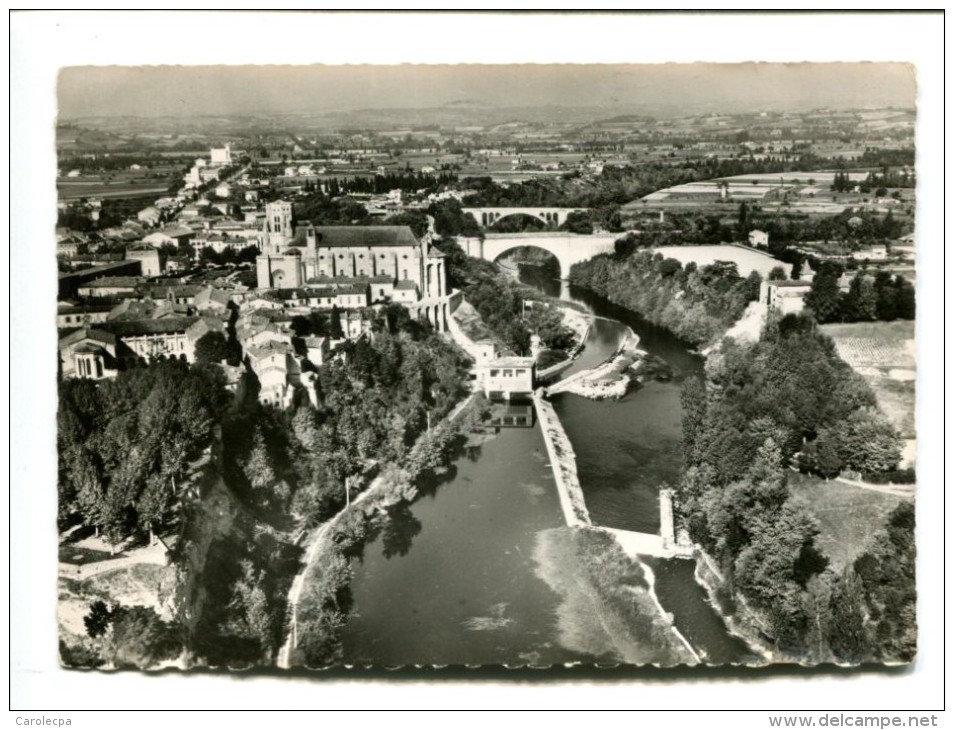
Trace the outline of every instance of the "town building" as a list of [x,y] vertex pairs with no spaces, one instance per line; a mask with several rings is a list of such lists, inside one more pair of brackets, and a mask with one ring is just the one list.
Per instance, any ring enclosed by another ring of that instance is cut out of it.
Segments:
[[151,245],[157,248],[167,245],[178,247],[184,243],[187,243],[195,234],[193,230],[189,227],[176,225],[165,228],[147,235],[143,238],[143,242]]
[[482,340],[476,343],[476,357],[475,370],[477,383],[489,400],[495,401],[504,400],[508,401],[529,399],[532,395],[535,376],[535,360],[531,357],[522,357],[501,352],[494,341]]
[[811,290],[812,282],[803,280],[795,281],[763,281],[760,285],[760,303],[766,306],[769,311],[774,311],[782,315],[801,312],[804,307],[804,298]]
[[769,241],[769,234],[766,232],[758,229],[754,229],[748,233],[748,242],[750,246],[767,249]]
[[114,334],[129,351],[118,353],[121,359],[135,360],[139,359],[149,362],[162,358],[176,358],[191,362],[194,358],[193,344],[187,335],[187,331],[197,318],[180,316],[146,320],[106,322],[102,327]]
[[329,338],[313,336],[304,338],[304,342],[306,349],[306,355],[309,362],[316,366],[321,366],[328,360],[330,348]]
[[139,243],[129,246],[126,250],[126,258],[140,261],[141,265],[141,271],[144,276],[159,276],[163,272],[158,249],[146,243]]
[[64,328],[81,327],[106,321],[113,305],[73,305],[62,302],[58,304],[56,317],[58,328]]
[[79,294],[79,290],[83,285],[100,278],[111,276],[127,275],[138,276],[141,271],[141,265],[139,261],[133,260],[119,260],[75,271],[60,274],[58,278],[58,298],[62,300],[75,298]]
[[136,295],[137,288],[142,281],[142,277],[132,276],[104,276],[87,283],[78,288],[78,293],[85,297],[106,297],[122,295]]
[[137,213],[137,220],[141,223],[147,226],[154,226],[158,224],[161,219],[161,212],[154,206],[148,206]]
[[258,288],[297,289],[313,280],[387,277],[397,285],[410,283],[416,288],[416,299],[444,296],[447,292],[443,255],[431,248],[428,241],[419,241],[407,226],[331,226],[293,225],[291,203],[280,201],[266,204],[266,217],[259,245],[262,254],[257,259]]
[[257,377],[260,384],[259,399],[261,403],[287,408],[292,404],[294,393],[294,386],[301,381],[301,370],[291,345],[277,342],[261,346],[251,346],[246,349],[248,364]]
[[210,153],[211,166],[226,166],[232,164],[232,157],[230,144],[226,144],[223,148],[211,148]]
[[116,336],[107,331],[91,328],[82,328],[60,339],[58,344],[60,369],[62,378],[88,378],[96,380],[116,376],[118,371],[117,342]]

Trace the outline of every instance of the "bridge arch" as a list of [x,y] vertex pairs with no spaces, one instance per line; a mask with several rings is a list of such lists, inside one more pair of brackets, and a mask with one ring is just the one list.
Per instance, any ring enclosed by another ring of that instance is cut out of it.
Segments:
[[493,262],[509,250],[523,246],[528,246],[542,249],[555,256],[559,264],[561,278],[567,278],[573,264],[589,259],[598,254],[613,252],[616,235],[612,233],[583,235],[556,233],[538,234],[489,234],[477,245],[467,247],[468,253]]
[[519,214],[534,218],[547,225],[557,228],[566,222],[568,215],[573,212],[585,211],[587,208],[565,208],[542,206],[524,206],[508,207],[485,206],[481,207],[463,207],[463,213],[472,215],[480,227],[486,229],[492,227],[495,223],[508,217]]
[[535,243],[522,243],[516,240],[510,246],[499,251],[492,259],[488,258],[492,263],[495,263],[508,254],[518,249],[531,248],[543,251],[555,258],[559,266],[560,272],[559,278],[567,278],[569,274],[569,268],[565,266],[564,262],[558,254],[549,248]]
[[482,214],[482,219],[487,220],[486,224],[481,220],[482,227],[487,228],[491,228],[504,220],[520,216],[536,220],[547,226],[558,227],[557,218],[555,213],[540,212],[536,213],[520,210],[512,210],[499,215],[492,212]]

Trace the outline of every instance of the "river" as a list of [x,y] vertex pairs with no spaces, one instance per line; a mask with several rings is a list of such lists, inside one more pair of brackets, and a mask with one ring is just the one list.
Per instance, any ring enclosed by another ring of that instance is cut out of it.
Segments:
[[[650,637],[622,636],[597,615],[583,577],[568,548],[569,529],[565,527],[539,427],[504,429],[457,460],[443,482],[396,515],[384,533],[368,544],[354,567],[352,590],[354,612],[343,633],[345,662],[357,664],[472,664],[546,665],[554,663],[623,661],[652,650]],[[576,453],[580,479],[593,524],[655,533],[659,527],[658,490],[663,483],[675,484],[681,467],[679,390],[682,379],[702,368],[702,360],[674,337],[589,292],[564,289],[562,294],[596,315],[584,352],[566,374],[597,365],[614,351],[629,326],[639,335],[643,348],[667,361],[676,373],[671,382],[650,382],[617,401],[594,401],[564,393],[552,399]],[[693,577],[693,561],[648,559],[643,563],[654,572],[656,597],[697,654],[714,663],[741,662],[752,657],[744,643],[729,635]],[[560,283],[524,266],[521,279],[552,294],[560,294]]]

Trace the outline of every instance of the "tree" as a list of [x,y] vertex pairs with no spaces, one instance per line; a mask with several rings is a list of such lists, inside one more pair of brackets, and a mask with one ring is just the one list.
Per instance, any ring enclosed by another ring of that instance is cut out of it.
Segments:
[[842,461],[846,467],[862,473],[891,471],[896,467],[900,457],[902,443],[894,426],[878,410],[871,408],[864,408],[855,411],[825,432],[827,438],[831,439]]
[[90,612],[83,618],[88,636],[95,638],[105,634],[113,620],[114,614],[102,600],[97,600],[90,604]]
[[196,342],[194,352],[194,358],[197,363],[219,363],[229,358],[229,349],[226,338],[223,333],[216,331],[209,331],[200,337]]
[[827,479],[837,476],[843,468],[844,463],[840,455],[838,446],[835,437],[824,431],[813,444],[814,457],[814,469],[823,477]]
[[109,643],[109,652],[116,666],[142,668],[150,667],[163,660],[173,659],[181,652],[182,646],[179,632],[175,626],[162,620],[152,607],[134,606],[114,608],[113,631]]
[[333,305],[330,317],[329,330],[329,334],[332,339],[343,339],[344,334],[341,323],[341,314],[338,309],[337,305]]
[[898,291],[893,282],[893,277],[889,272],[881,270],[876,273],[874,285],[877,300],[876,303],[876,311],[877,319],[884,321],[894,321],[898,316]]
[[870,640],[865,629],[865,610],[863,585],[850,565],[833,584],[829,606],[830,616],[827,637],[828,644],[836,658],[841,661],[854,664],[870,658],[871,652]]
[[779,265],[772,268],[768,275],[768,281],[785,281],[788,277],[784,268],[780,265]]
[[256,426],[253,438],[253,447],[245,463],[243,471],[248,479],[256,502],[261,506],[266,506],[270,503],[271,491],[277,480],[271,457],[268,452],[261,426]]
[[813,311],[818,322],[823,323],[833,321],[839,312],[839,286],[838,282],[840,275],[836,268],[827,264],[822,265],[820,270],[814,277],[811,289],[805,297],[805,306]]
[[801,256],[796,255],[793,259],[792,263],[792,267],[790,276],[791,280],[799,280],[801,276],[803,267],[803,260]]
[[682,269],[682,265],[680,261],[674,258],[666,258],[660,262],[657,269],[661,276],[666,277],[670,277]]
[[567,216],[566,220],[560,229],[578,234],[593,234],[593,224],[589,212],[585,211],[572,211]]
[[762,280],[761,274],[757,270],[753,270],[746,278],[746,284],[748,291],[748,301],[757,301],[760,295]]
[[895,280],[894,305],[898,318],[912,321],[915,317],[916,307],[916,296],[914,286],[901,275],[896,275]]
[[859,272],[852,279],[849,290],[842,300],[841,314],[844,321],[852,322],[857,321],[873,321],[877,315],[877,295],[874,282],[865,272]]

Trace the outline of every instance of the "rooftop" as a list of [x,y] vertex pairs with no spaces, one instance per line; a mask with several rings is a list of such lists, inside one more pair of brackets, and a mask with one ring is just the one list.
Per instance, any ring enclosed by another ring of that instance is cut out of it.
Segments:
[[87,339],[113,345],[116,341],[115,335],[110,332],[95,328],[89,328],[83,327],[63,337],[58,341],[61,347],[73,344]]
[[319,246],[328,247],[418,247],[418,240],[408,226],[314,226],[302,225],[297,227],[293,245],[303,248],[306,244],[306,231],[312,229],[316,232]]
[[161,334],[177,332],[183,332],[196,321],[197,317],[166,317],[168,318],[127,321],[115,321],[104,323],[102,328],[120,337],[129,337],[148,334]]
[[769,284],[782,288],[809,288],[813,285],[810,281],[798,280],[789,280],[785,281],[773,281]]
[[490,361],[489,365],[493,367],[532,367],[534,363],[534,359],[531,357],[507,356],[503,356]]
[[113,287],[126,287],[133,288],[141,283],[141,278],[133,276],[108,276],[98,278],[86,284],[86,287],[106,288]]

